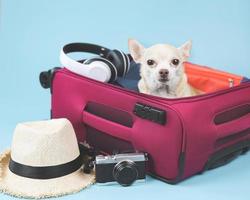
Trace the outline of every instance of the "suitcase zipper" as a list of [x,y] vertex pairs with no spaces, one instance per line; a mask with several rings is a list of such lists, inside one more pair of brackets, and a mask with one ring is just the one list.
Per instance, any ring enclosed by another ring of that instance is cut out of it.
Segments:
[[[139,96],[147,99],[148,100],[150,99],[151,101],[159,103],[160,102],[164,105],[172,105],[177,103],[190,102],[206,99],[224,94],[234,91],[236,91],[245,88],[250,87],[250,82],[240,83],[242,84],[232,87],[230,87],[226,89],[213,92],[205,94],[201,94],[196,96],[185,97],[179,98],[167,98],[159,97],[141,93],[126,89],[113,85],[109,83],[101,82],[85,77],[75,74],[64,68],[61,70],[56,71],[56,73],[58,72],[62,72],[73,76],[78,79],[83,79],[88,82],[97,84],[97,85],[101,86],[105,85],[107,87],[117,91],[124,92],[129,95],[134,97],[138,97]],[[170,104],[165,101],[169,101],[174,102]],[[233,84],[230,81],[229,82],[229,84]]]

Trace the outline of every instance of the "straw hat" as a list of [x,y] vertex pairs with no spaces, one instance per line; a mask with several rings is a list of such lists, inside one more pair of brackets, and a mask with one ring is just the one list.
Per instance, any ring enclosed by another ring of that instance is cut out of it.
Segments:
[[14,134],[11,149],[6,151],[0,155],[0,191],[18,197],[39,198],[61,196],[63,195],[77,192],[95,182],[95,178],[94,174],[84,174],[82,170],[82,162],[76,137],[71,123],[66,119],[54,119],[52,120],[42,121],[21,123],[17,125]]

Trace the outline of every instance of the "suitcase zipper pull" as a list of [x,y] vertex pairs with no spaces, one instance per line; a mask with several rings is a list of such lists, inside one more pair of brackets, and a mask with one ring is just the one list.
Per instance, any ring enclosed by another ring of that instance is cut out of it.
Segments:
[[228,79],[229,83],[229,86],[230,88],[234,86],[234,80],[231,78]]

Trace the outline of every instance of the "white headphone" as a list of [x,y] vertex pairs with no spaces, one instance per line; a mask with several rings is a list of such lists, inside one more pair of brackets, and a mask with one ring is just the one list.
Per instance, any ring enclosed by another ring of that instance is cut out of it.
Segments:
[[[116,80],[118,76],[125,76],[129,70],[132,57],[118,50],[111,50],[101,46],[93,44],[83,43],[72,43],[65,45],[62,49],[60,53],[60,58],[61,64],[69,70],[77,74],[91,78],[97,80],[104,82],[112,82]],[[96,54],[100,56],[98,57],[84,60],[84,62],[82,63],[71,58],[67,54],[73,52],[86,52]]]

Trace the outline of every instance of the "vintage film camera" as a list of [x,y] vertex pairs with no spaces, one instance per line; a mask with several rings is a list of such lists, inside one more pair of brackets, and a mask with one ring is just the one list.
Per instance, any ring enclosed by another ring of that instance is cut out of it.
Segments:
[[142,153],[127,153],[125,154],[118,154],[106,156],[100,155],[96,156],[95,162],[96,178],[96,182],[100,183],[104,183],[116,181],[121,185],[123,186],[127,186],[131,185],[134,181],[139,180],[144,180],[146,174],[145,170],[147,158],[146,154]]
[[141,181],[145,180],[146,174],[146,162],[148,159],[147,153],[120,153],[122,154],[106,155],[98,155],[93,157],[85,164],[84,171],[86,173],[90,173],[90,170],[95,167],[96,178],[96,182],[104,184],[111,182],[117,182],[123,186],[129,186],[136,181]]

